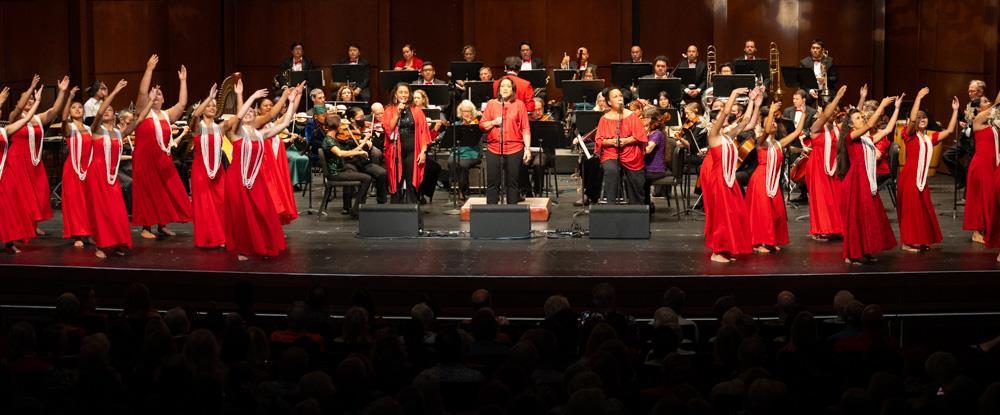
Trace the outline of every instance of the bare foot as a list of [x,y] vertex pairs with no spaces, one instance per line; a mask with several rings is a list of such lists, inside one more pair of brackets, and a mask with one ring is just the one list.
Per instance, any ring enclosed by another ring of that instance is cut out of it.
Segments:
[[996,260],[998,261],[996,262],[1000,262],[1000,254],[999,253]]
[[915,253],[920,252],[920,249],[914,247],[906,244],[903,244],[901,248],[903,251]]
[[858,266],[862,265],[862,262],[856,259],[849,259],[845,258],[845,260],[844,260],[846,264]]
[[819,242],[826,242],[830,240],[827,236],[823,235],[811,234],[810,237],[812,239]]
[[73,246],[76,248],[82,248],[84,247],[84,243],[83,240],[79,239],[78,239],[74,241]]
[[769,254],[773,251],[770,250],[766,247],[762,245],[754,248],[754,251],[761,254]]
[[240,261],[246,261],[249,259],[248,257],[238,253],[237,258]]
[[972,236],[972,240],[973,242],[985,244],[984,237],[984,236],[981,232],[977,231],[975,231]]
[[783,249],[779,246],[775,246],[772,248],[776,251],[780,251]]
[[176,236],[176,233],[170,230],[164,226],[159,226],[158,228],[158,232],[165,235],[170,236]]
[[[22,252],[19,248],[14,245],[12,245],[11,244],[10,249],[13,254],[19,254]],[[1000,258],[997,259],[1000,260]]]
[[711,261],[721,263],[730,263],[731,261],[730,259],[720,254],[713,254],[711,257]]
[[95,251],[95,256],[100,259],[106,259],[107,257],[106,253],[103,250],[99,249]]
[[43,231],[40,227],[36,227],[36,234],[39,236],[43,236],[47,235],[47,233]]
[[149,228],[143,228],[142,232],[141,232],[140,236],[145,239],[156,239],[156,235],[151,232]]

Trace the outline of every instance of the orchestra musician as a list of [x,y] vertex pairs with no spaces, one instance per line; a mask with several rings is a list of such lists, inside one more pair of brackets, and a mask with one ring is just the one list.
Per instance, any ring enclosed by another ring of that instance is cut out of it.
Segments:
[[638,45],[633,45],[630,49],[630,63],[646,63],[643,59],[643,52],[642,48]]
[[[459,199],[463,201],[467,200],[470,187],[469,176],[469,172],[471,168],[481,163],[481,148],[478,146],[458,146],[454,148],[452,156],[449,160],[450,165],[449,170],[455,173],[457,179]],[[458,106],[458,120],[456,120],[455,125],[478,125],[479,121],[477,117],[477,112],[474,104],[468,100],[463,100]]]
[[756,55],[757,48],[754,40],[747,39],[744,45],[743,54],[732,60],[754,60],[759,58]]
[[[832,58],[827,52],[824,41],[820,39],[815,39],[811,42],[809,56],[800,60],[800,66],[804,68],[811,68],[817,78],[817,82],[821,90],[831,91],[835,90],[837,83],[837,72]],[[810,91],[810,95],[819,100],[820,91]]]
[[[418,189],[421,203],[430,203],[433,199],[436,184],[441,175],[442,168],[435,160],[428,158],[425,163],[424,168],[424,179]],[[435,120],[426,116],[430,142],[433,143],[439,139],[448,123],[446,117],[444,108]],[[413,106],[422,110],[426,110],[432,107],[424,90],[413,90],[412,97]],[[439,108],[434,105],[433,108]]]
[[[526,169],[521,169],[522,173],[520,177],[522,192],[526,197],[533,197],[540,196],[542,192],[544,183],[544,169],[551,167],[555,161],[555,157],[554,148],[550,147],[546,148],[535,147],[531,149],[534,153],[531,162]],[[536,121],[551,122],[556,120],[550,112],[548,112],[544,101],[542,98],[537,97],[532,100],[534,105],[532,110],[528,114],[529,121]]]
[[[638,114],[626,108],[622,91],[617,88],[612,88],[607,93],[605,98],[610,108],[600,119],[595,136],[596,152],[600,157],[604,178],[604,195],[608,204],[617,204],[619,196],[625,190],[625,204],[645,204],[644,190],[645,176],[644,151],[648,141],[645,130]],[[621,189],[623,179],[625,189]]]
[[275,78],[275,88],[287,86],[289,82],[288,73],[293,72],[313,70],[316,68],[311,60],[304,56],[304,48],[301,42],[296,41],[291,44],[291,55],[282,62],[279,73]]
[[309,95],[311,103],[311,108],[307,112],[308,117],[315,117],[315,110],[317,106],[326,106],[325,93],[321,88],[315,88],[310,91]]
[[581,47],[577,49],[576,60],[570,60],[570,56],[565,53],[560,64],[561,69],[571,69],[581,71],[591,68],[596,72],[597,66],[594,64],[589,62],[589,49],[586,47]]
[[422,59],[416,56],[416,50],[409,44],[405,44],[402,48],[402,59],[396,61],[393,68],[396,70],[421,70],[424,63]]
[[479,73],[479,80],[482,81],[490,81],[494,80],[493,78],[493,74],[492,69],[486,66],[484,66],[480,68]]
[[686,86],[683,90],[686,101],[699,100],[706,87],[707,71],[707,67],[705,62],[698,60],[699,53],[697,46],[690,44],[686,50],[684,62],[679,63],[681,68],[691,68],[695,70],[695,84]]
[[[368,71],[364,71],[361,79],[356,80],[352,80],[353,86],[353,91],[358,100],[367,102],[370,98],[370,92],[369,88],[370,84],[370,75]],[[369,63],[361,55],[360,47],[356,44],[353,43],[348,45],[347,57],[339,63],[343,64],[360,65],[360,66],[369,67]]]
[[108,96],[108,89],[107,85],[100,81],[95,80],[87,89],[87,91],[89,98],[84,104],[84,119],[88,124],[98,114],[97,110],[98,110],[102,102]]
[[447,84],[447,82],[436,78],[436,72],[434,67],[431,62],[427,61],[422,63],[420,71],[420,77],[411,84],[418,85],[440,85]]
[[[336,136],[338,144],[342,150],[349,150],[360,149],[367,153],[367,157],[349,157],[344,160],[344,170],[349,171],[355,171],[364,173],[370,176],[376,188],[376,200],[378,204],[385,204],[388,199],[388,186],[386,170],[382,165],[383,159],[383,153],[379,148],[375,147],[370,129],[361,108],[353,107],[346,112],[346,117],[342,119]],[[345,198],[350,199],[350,195],[345,191]]]
[[653,72],[654,73],[642,76],[641,78],[646,79],[666,79],[669,77],[668,68],[668,61],[666,56],[662,55],[659,55],[654,58],[653,67]]
[[651,190],[653,182],[667,176],[667,161],[665,156],[667,147],[667,140],[664,133],[664,125],[669,117],[664,116],[656,107],[647,105],[641,109],[640,118],[648,140],[644,148],[644,179],[645,198],[643,202],[649,206],[651,216],[655,210],[655,205],[652,201],[652,195]]
[[355,95],[354,89],[346,85],[339,88],[337,92],[335,97],[336,101],[343,102],[353,102],[357,100],[357,98]]
[[[516,204],[520,201],[519,176],[522,163],[527,164],[531,161],[530,142],[530,127],[526,109],[522,101],[517,99],[517,88],[513,78],[505,77],[498,80],[497,97],[489,101],[482,115],[483,121],[479,124],[481,129],[488,133],[486,158],[487,174],[487,204],[496,204],[500,203],[500,195],[503,190],[506,197],[505,204]],[[503,182],[505,189],[500,189]]]
[[352,196],[345,193],[344,198],[344,210],[354,219],[358,218],[359,206],[364,203],[373,180],[372,176],[355,168],[348,168],[348,160],[359,158],[364,159],[370,155],[361,145],[354,143],[347,144],[348,139],[338,139],[337,134],[340,128],[336,125],[341,123],[340,118],[332,115],[326,115],[326,108],[321,106],[316,108],[318,114],[324,114],[324,127],[317,130],[317,134],[323,134],[322,150],[326,160],[325,173],[329,179],[347,181],[356,181],[360,182],[358,193]]
[[533,52],[531,44],[526,41],[519,42],[519,52],[521,60],[520,69],[521,70],[546,69],[541,59],[533,57]]
[[462,60],[465,62],[475,62],[477,58],[477,54],[476,49],[473,45],[465,45],[462,49]]
[[524,106],[527,112],[533,111],[535,107],[534,96],[534,90],[529,81],[517,76],[521,62],[517,57],[511,56],[504,59],[504,67],[505,73],[501,79],[494,81],[493,90],[496,97],[501,80],[505,78],[511,79],[514,83],[516,93],[516,97]]

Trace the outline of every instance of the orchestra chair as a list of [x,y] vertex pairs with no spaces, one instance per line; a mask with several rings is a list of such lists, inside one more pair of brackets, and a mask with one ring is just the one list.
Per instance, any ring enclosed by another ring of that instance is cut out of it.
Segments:
[[324,151],[317,152],[319,165],[323,167],[322,171],[324,188],[323,197],[320,206],[320,210],[319,219],[327,215],[328,202],[335,196],[335,187],[352,187],[356,190],[360,188],[361,181],[341,180],[334,179],[328,174],[328,170],[324,167],[327,165],[326,159],[326,155]]

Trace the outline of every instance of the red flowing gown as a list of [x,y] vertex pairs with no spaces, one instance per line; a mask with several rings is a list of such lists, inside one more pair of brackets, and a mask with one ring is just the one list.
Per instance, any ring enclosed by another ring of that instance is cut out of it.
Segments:
[[723,172],[722,146],[731,146],[732,152],[738,151],[730,139],[723,137],[724,143],[709,150],[700,170],[700,180],[702,188],[703,202],[706,217],[704,230],[705,236],[705,245],[714,253],[746,254],[751,252],[752,248],[747,227],[746,214],[746,203],[740,186],[735,181],[731,186],[727,185]]
[[30,189],[30,182],[22,170],[12,168],[12,158],[8,139],[4,134],[0,134],[0,202],[0,224],[0,241],[4,244],[17,241],[26,242],[35,236],[35,226],[31,211],[22,200],[18,197],[26,192],[21,189]]
[[[774,246],[787,245],[789,241],[786,210],[780,185],[773,197],[768,197],[767,182],[769,161],[767,148],[757,148],[758,165],[748,183],[746,196],[749,214],[751,244],[755,246],[760,245],[767,245]],[[777,145],[774,149],[776,157],[773,165],[778,166],[776,181],[780,183],[780,170],[783,160],[783,153]]]
[[[992,248],[1000,248],[1000,220],[991,220],[984,236],[986,246]],[[1000,207],[1000,192],[993,192],[991,199],[988,201],[991,211],[996,212]],[[1000,168],[995,170],[991,179],[994,187],[1000,186]]]
[[992,126],[974,132],[975,150],[967,172],[966,201],[963,220],[963,230],[984,232],[992,222],[992,199],[994,191],[993,176],[997,166],[996,130]]
[[[903,138],[905,144],[907,160],[898,178],[897,185],[898,215],[900,239],[903,244],[910,245],[929,245],[941,242],[943,238],[935,210],[931,198],[930,189],[927,185],[921,190],[918,186],[918,171],[927,167],[919,165],[921,142],[916,133],[908,134],[904,129]],[[933,152],[933,146],[939,142],[939,133],[935,132],[930,135],[930,149],[925,154],[927,160],[931,159]]]
[[[865,256],[893,248],[897,242],[880,197],[877,192],[873,195],[870,189],[870,180],[868,176],[865,161],[864,143],[859,139],[849,141],[847,148],[851,166],[843,180],[843,194],[842,215],[844,219],[843,240],[843,258],[858,259]],[[850,136],[846,135],[841,138],[850,140]]]
[[209,164],[214,167],[215,157],[222,150],[215,147],[212,133],[198,135],[194,137],[194,149],[191,176],[191,183],[193,214],[193,230],[195,246],[202,248],[215,248],[226,244],[223,216],[225,189],[225,178],[227,171],[222,165],[221,157],[214,178],[209,177],[209,171],[205,164],[203,147],[207,149]]
[[[287,156],[284,147],[279,138],[272,137],[263,141],[266,148],[261,173],[264,177],[267,188],[275,205],[275,209],[282,224],[289,224],[298,217],[297,208],[292,187]],[[275,140],[279,141],[277,155],[273,150],[272,146]]]
[[[135,142],[133,154],[133,181],[132,186],[133,202],[132,225],[150,227],[156,225],[163,225],[174,222],[190,222],[192,208],[190,199],[174,165],[171,154],[163,151],[157,143],[153,118],[149,117],[142,121],[135,131]],[[164,142],[170,142],[170,125],[165,112],[161,112],[160,123]]]
[[[64,163],[62,174],[61,197],[63,228],[63,238],[84,237],[92,235],[89,216],[90,203],[85,184],[85,180],[89,175],[90,163],[93,157],[92,135],[88,130],[80,131],[82,141],[77,149],[76,139],[73,134],[66,138],[68,148],[73,147]],[[83,179],[79,176],[73,166],[73,159],[75,153]]]
[[231,164],[233,171],[226,175],[225,220],[227,251],[245,255],[254,254],[265,256],[277,256],[286,246],[284,235],[268,189],[262,177],[258,176],[249,189],[244,185],[242,170],[242,147],[250,144],[250,168],[252,169],[252,162],[267,147],[260,141],[239,138],[233,141],[233,160]]
[[835,166],[837,143],[837,137],[833,131],[817,133],[812,139],[812,150],[806,164],[806,173],[805,180],[809,195],[810,235],[840,235],[843,230],[843,220],[841,216],[840,201],[840,190],[841,186],[836,174],[829,175],[826,170],[826,157],[825,142],[830,141],[830,164]]
[[[97,247],[103,249],[118,247],[132,248],[132,238],[129,220],[121,187],[117,179],[116,165],[118,165],[122,143],[119,137],[110,137],[105,135],[94,140],[94,158],[87,176],[86,184],[91,200],[90,219],[93,236]],[[110,146],[106,154],[104,145],[106,140],[110,140]]]
[[42,144],[44,132],[42,126],[36,121],[32,121],[11,135],[10,139],[10,147],[8,157],[8,168],[20,170],[28,180],[30,187],[23,189],[17,189],[15,199],[24,204],[29,211],[34,221],[39,222],[53,218],[53,211],[51,206],[49,182],[43,160],[36,165],[32,164],[29,140],[28,128],[33,128],[35,132],[36,152]]

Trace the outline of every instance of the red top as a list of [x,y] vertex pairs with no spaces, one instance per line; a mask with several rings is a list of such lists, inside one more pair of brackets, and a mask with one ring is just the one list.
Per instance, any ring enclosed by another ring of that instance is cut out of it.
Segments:
[[889,157],[888,152],[892,142],[892,137],[887,136],[874,145],[879,152],[879,158],[877,159],[876,172],[877,175],[885,175],[890,174]]
[[[646,133],[637,112],[632,112],[629,116],[625,117],[621,124],[620,138],[631,137],[638,141],[624,146],[621,153],[621,162],[624,167],[630,170],[636,171],[644,168],[644,151],[645,145],[648,141]],[[595,152],[599,152],[601,162],[608,160],[618,160],[618,148],[614,146],[618,131],[619,121],[605,117],[600,117],[595,136],[596,140]],[[602,139],[609,140],[602,143]]]
[[[415,55],[412,59],[412,66],[414,70],[421,70],[423,65],[423,60]],[[397,61],[394,66],[394,69],[403,69],[406,65],[406,59],[401,59]]]
[[511,78],[514,82],[516,98],[524,104],[527,112],[532,112],[535,106],[533,88],[529,81],[512,74],[507,74],[499,79],[495,80],[493,86],[493,90],[494,96],[497,96],[497,92],[500,80],[504,78]]
[[[503,153],[507,155],[519,152],[525,147],[523,137],[530,134],[530,124],[524,104],[520,100],[503,104],[504,117],[503,122],[503,140],[504,144]],[[501,102],[494,99],[489,101],[486,108],[483,112],[480,124],[480,128],[484,131],[488,131],[487,142],[487,149],[495,154],[501,154],[501,133],[499,128],[491,128],[487,130],[484,126],[483,122],[495,120],[501,113]]]

